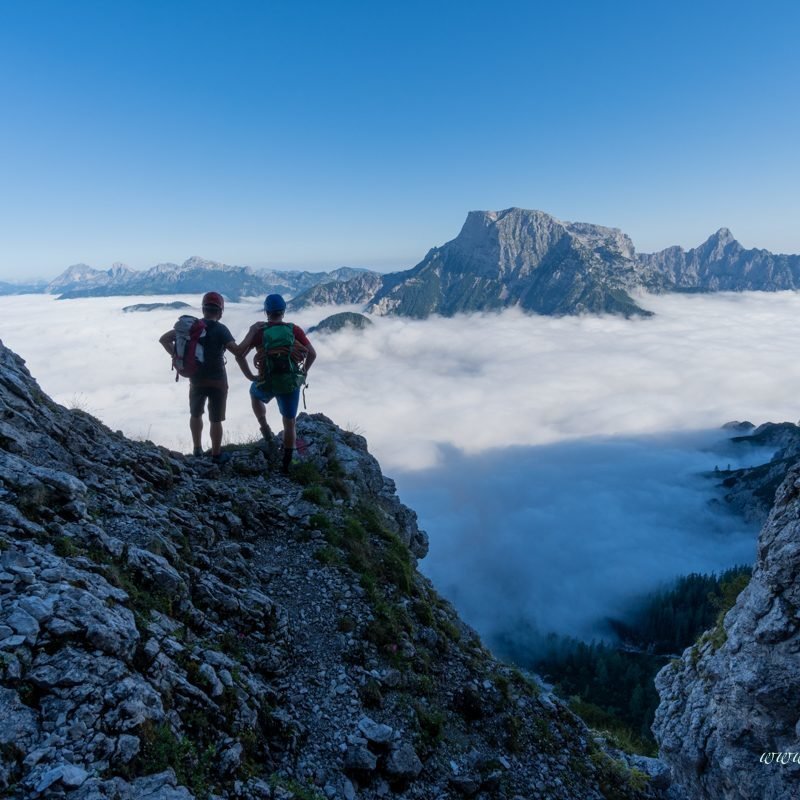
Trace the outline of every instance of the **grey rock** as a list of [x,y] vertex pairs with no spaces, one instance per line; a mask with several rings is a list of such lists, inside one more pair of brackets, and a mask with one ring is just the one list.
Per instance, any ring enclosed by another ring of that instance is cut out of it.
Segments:
[[18,634],[24,636],[26,641],[30,644],[34,644],[41,628],[35,618],[18,606],[6,617],[5,621],[6,625],[11,627]]
[[221,775],[232,775],[240,765],[242,759],[243,747],[241,743],[237,742],[226,749],[221,753],[218,767]]
[[411,780],[416,778],[423,769],[423,765],[416,753],[414,749],[410,744],[403,742],[391,750],[387,759],[385,769],[388,774],[394,778],[402,780]]
[[477,793],[481,786],[481,781],[479,776],[467,775],[454,775],[449,780],[450,785],[460,794],[466,797],[472,797]]
[[63,764],[46,771],[41,777],[34,790],[39,793],[45,792],[56,783],[61,782],[65,788],[76,788],[82,785],[88,777],[88,773],[80,767],[70,764]]
[[127,734],[123,734],[117,739],[116,755],[121,763],[128,763],[139,753],[141,744],[140,739],[136,736]]
[[358,728],[367,740],[375,744],[381,745],[389,743],[392,739],[394,731],[391,726],[377,722],[368,717],[363,717],[358,724]]
[[356,792],[354,787],[351,781],[346,778],[343,783],[343,793],[345,800],[355,800],[356,796]]
[[371,772],[377,768],[377,758],[365,745],[350,745],[345,755],[344,764],[346,770],[353,772]]

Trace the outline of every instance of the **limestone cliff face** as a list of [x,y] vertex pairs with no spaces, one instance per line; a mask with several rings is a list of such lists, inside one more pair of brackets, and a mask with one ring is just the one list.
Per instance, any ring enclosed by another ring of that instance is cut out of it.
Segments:
[[[800,464],[792,468],[777,492],[774,505],[760,536],[756,563],[751,580],[720,625],[658,674],[656,682],[661,698],[653,729],[660,746],[661,758],[669,764],[674,780],[684,787],[689,797],[698,800],[789,800],[800,796],[800,577]],[[762,764],[762,754],[795,753],[795,756],[766,756]]]
[[69,800],[189,800],[193,798],[272,800],[481,797],[502,800],[587,800],[656,797],[643,776],[604,749],[578,719],[531,678],[497,661],[415,567],[427,549],[427,538],[360,438],[319,415],[301,417],[298,426],[309,453],[288,479],[273,471],[269,445],[237,447],[224,469],[145,443],[129,441],[80,411],[68,411],[45,397],[18,357],[0,344],[0,797]]
[[433,313],[445,315],[480,310],[496,310],[512,306],[543,314],[598,312],[648,315],[628,294],[628,290],[642,285],[642,269],[634,257],[634,249],[630,239],[619,230],[583,223],[563,222],[541,211],[512,208],[502,211],[470,211],[458,237],[440,247],[432,249],[420,263],[411,270],[384,276],[383,286],[366,309],[376,313],[423,317]]

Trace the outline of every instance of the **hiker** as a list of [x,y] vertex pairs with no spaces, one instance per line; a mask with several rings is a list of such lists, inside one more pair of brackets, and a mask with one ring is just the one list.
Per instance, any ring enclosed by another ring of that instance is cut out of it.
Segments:
[[[282,471],[286,474],[291,463],[296,443],[295,421],[298,409],[301,387],[310,368],[316,358],[316,353],[303,330],[299,326],[283,321],[286,305],[284,298],[278,294],[269,294],[265,300],[263,308],[268,320],[254,323],[240,345],[236,359],[241,371],[251,382],[250,392],[252,408],[266,442],[272,442],[272,434],[266,419],[266,404],[275,398],[282,417],[283,427],[283,442]],[[260,374],[255,376],[245,358],[254,347],[256,351],[254,362]]]
[[[207,399],[209,414],[212,462],[222,464],[229,460],[230,454],[221,452],[221,447],[228,389],[224,357],[225,349],[236,354],[237,345],[230,331],[220,320],[224,311],[224,300],[221,294],[212,291],[205,294],[202,299],[202,310],[205,329],[200,340],[202,344],[202,361],[198,361],[196,370],[190,377],[189,403],[190,409],[190,430],[192,435],[194,456],[203,456],[202,444],[203,416]],[[175,345],[178,333],[173,329],[163,334],[158,341],[173,358],[173,367],[177,359]]]

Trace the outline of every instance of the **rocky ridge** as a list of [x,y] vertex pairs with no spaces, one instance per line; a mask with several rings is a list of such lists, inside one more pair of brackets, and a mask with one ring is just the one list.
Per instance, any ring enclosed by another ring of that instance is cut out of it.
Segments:
[[719,469],[711,476],[717,479],[725,492],[724,500],[747,520],[764,524],[774,504],[777,491],[785,479],[790,468],[800,460],[800,426],[790,422],[776,423],[766,423],[757,427],[748,422],[727,424],[730,429],[741,431],[741,435],[732,437],[731,443],[735,448],[764,449],[771,451],[770,458],[762,464],[736,469]]
[[[288,479],[275,473],[269,444],[236,447],[226,468],[123,437],[81,411],[63,409],[43,394],[20,358],[0,344],[0,716],[0,797],[87,800],[229,798],[282,800],[470,797],[509,800],[593,800],[658,796],[658,786],[607,746],[535,680],[495,660],[415,567],[428,541],[359,436],[340,429],[322,415],[302,416],[298,424],[309,451]],[[658,765],[642,759],[635,764],[656,773]]]
[[288,305],[292,309],[299,309],[317,305],[348,305],[352,304],[363,305],[369,303],[383,285],[383,276],[376,273],[367,273],[341,281],[328,281],[322,282],[306,290],[290,300]]
[[653,254],[640,254],[636,257],[642,265],[663,278],[668,288],[673,291],[697,290],[702,291],[744,291],[748,290],[775,291],[800,288],[800,255],[774,254],[764,249],[745,249],[733,236],[728,228],[721,228],[704,243],[687,251],[680,247],[674,246]]
[[661,698],[653,727],[661,758],[668,764],[677,790],[694,800],[794,800],[800,791],[800,671],[797,664],[800,642],[800,427],[789,423],[763,425],[749,435],[739,437],[739,446],[769,446],[777,449],[772,459],[763,466],[728,472],[722,482],[730,491],[727,499],[741,509],[750,508],[755,519],[771,508],[759,538],[756,562],[748,585],[739,595],[732,609],[695,644],[659,673],[655,682]]

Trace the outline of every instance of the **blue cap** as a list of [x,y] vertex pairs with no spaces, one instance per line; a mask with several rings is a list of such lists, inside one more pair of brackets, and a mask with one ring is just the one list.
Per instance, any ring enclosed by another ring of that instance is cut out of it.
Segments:
[[279,294],[272,294],[267,296],[264,302],[264,309],[267,314],[285,311],[286,307],[286,303],[283,297]]

